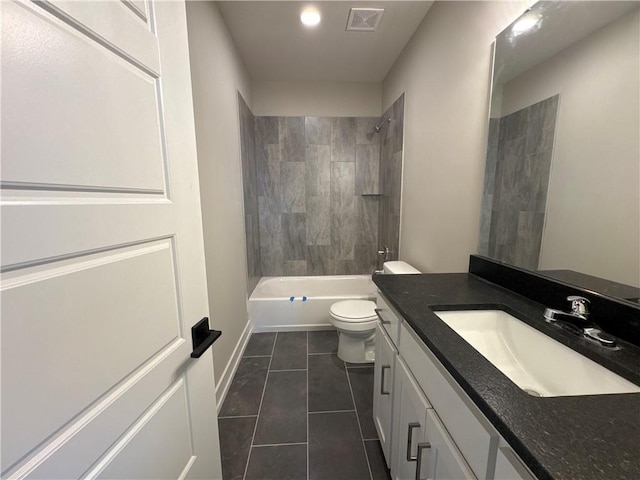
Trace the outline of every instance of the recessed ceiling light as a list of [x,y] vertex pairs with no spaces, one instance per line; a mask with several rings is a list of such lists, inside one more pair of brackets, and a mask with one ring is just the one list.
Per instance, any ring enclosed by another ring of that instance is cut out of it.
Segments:
[[316,9],[312,8],[307,8],[300,14],[300,19],[303,24],[308,27],[312,27],[316,26],[320,23],[321,19],[320,13]]
[[540,25],[542,18],[538,13],[533,12],[529,11],[520,17],[513,25],[511,31],[514,36],[518,36],[524,33],[537,29]]

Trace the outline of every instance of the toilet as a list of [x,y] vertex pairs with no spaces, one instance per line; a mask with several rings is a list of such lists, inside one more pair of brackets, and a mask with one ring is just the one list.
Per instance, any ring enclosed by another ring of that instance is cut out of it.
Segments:
[[[347,300],[333,303],[330,309],[330,321],[339,333],[338,357],[345,362],[354,363],[373,363],[375,359],[375,328],[378,318],[375,311],[377,303],[367,300]],[[384,274],[417,274],[422,273],[403,261],[384,262],[383,268]]]

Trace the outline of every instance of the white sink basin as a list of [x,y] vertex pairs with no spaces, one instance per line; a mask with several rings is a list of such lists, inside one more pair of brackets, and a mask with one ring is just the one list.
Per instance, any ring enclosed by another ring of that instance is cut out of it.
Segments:
[[439,311],[434,313],[518,386],[531,395],[547,397],[640,392],[639,387],[551,338],[502,310],[467,310],[465,311]]

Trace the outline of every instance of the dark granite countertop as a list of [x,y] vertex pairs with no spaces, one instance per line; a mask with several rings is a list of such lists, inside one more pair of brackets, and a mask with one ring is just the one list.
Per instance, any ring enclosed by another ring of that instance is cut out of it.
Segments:
[[619,394],[538,398],[525,393],[434,314],[433,310],[499,306],[528,324],[633,382],[640,385],[640,348],[623,342],[619,351],[607,350],[544,322],[543,313],[545,306],[470,274],[387,275],[373,275],[375,284],[431,350],[508,443],[539,479],[574,479],[587,480],[640,479],[640,394]]

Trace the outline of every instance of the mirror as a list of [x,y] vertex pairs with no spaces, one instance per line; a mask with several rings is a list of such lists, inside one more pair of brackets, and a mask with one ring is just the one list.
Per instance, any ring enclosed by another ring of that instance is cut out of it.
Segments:
[[640,297],[640,122],[640,11],[638,2],[597,1],[583,2],[544,1],[535,4],[496,38],[486,166],[478,254],[620,298],[637,301]]

